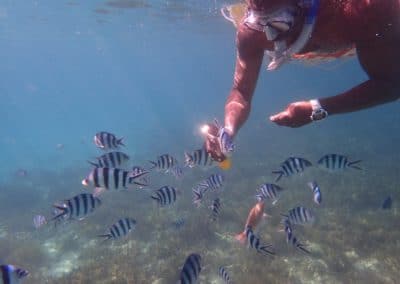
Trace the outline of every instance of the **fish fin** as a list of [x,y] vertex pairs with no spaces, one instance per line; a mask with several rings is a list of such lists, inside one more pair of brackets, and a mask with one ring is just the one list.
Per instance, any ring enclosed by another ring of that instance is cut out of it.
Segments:
[[102,235],[97,235],[97,237],[104,238],[102,241],[102,243],[103,243],[111,239],[112,237],[112,235],[110,234],[100,234]]
[[153,161],[149,161],[151,160],[147,161],[153,165],[147,170],[152,170],[156,168],[157,167],[157,163]]
[[278,176],[275,181],[276,182],[277,182],[281,179],[283,175],[283,171],[272,171],[273,174],[278,174]]
[[99,167],[99,165],[91,161],[87,161],[88,163],[97,168]]
[[117,145],[120,145],[125,147],[126,146],[123,142],[124,137],[120,137],[122,138],[117,139]]
[[236,235],[235,235],[234,239],[235,237],[235,241],[236,240],[243,245],[245,244],[247,236],[246,238],[246,231],[244,231],[240,233]]
[[66,210],[66,208],[60,205],[55,204],[54,206],[53,204],[53,207],[59,210],[61,210],[61,212],[52,218],[51,221],[56,220],[57,220],[62,217],[67,213]]
[[362,168],[359,168],[361,167],[354,165],[359,163],[363,160],[356,160],[358,161],[349,162],[348,165],[350,167],[358,170],[362,170]]

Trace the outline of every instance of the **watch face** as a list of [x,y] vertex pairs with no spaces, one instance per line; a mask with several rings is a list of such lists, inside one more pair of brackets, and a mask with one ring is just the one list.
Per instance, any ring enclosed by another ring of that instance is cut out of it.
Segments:
[[319,120],[323,119],[327,117],[327,113],[326,111],[322,109],[317,109],[319,110],[313,111],[311,118],[313,120]]

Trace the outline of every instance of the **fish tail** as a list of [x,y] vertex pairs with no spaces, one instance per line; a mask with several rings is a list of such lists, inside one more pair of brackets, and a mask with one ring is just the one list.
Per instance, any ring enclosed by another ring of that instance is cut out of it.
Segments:
[[240,243],[244,245],[247,237],[246,236],[246,231],[244,231],[240,233],[236,235],[235,234],[235,239]]
[[273,174],[278,174],[277,178],[276,178],[275,182],[278,182],[282,177],[284,173],[282,172],[284,171],[272,171]]
[[103,238],[104,238],[102,242],[104,242],[109,240],[113,237],[112,236],[111,234],[100,234],[102,235],[98,235],[98,237]]
[[157,163],[153,161],[147,161],[153,165],[148,169],[151,170],[152,170],[156,168],[157,167]]
[[264,245],[259,248],[259,252],[263,253],[264,254],[271,255],[275,255],[275,252],[272,252],[274,251],[267,249],[272,247],[272,245],[271,245]]
[[63,211],[61,212],[52,218],[51,221],[56,220],[56,221],[60,218],[64,216],[67,212],[66,213],[66,208],[62,207],[64,206],[57,205],[53,205],[53,207],[55,207],[57,209]]
[[351,167],[355,169],[362,170],[362,168],[359,168],[361,167],[354,165],[359,163],[363,160],[358,160],[356,161],[350,162],[349,161],[348,166]]
[[121,139],[117,139],[117,145],[126,146],[123,142],[124,137],[119,138]]

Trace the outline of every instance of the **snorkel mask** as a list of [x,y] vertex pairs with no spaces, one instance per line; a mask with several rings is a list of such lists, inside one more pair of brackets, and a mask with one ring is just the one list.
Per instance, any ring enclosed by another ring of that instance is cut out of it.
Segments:
[[[281,66],[285,62],[290,59],[292,55],[302,50],[310,38],[314,28],[316,16],[319,4],[319,0],[299,0],[296,6],[284,7],[266,14],[265,12],[256,11],[248,9],[244,22],[249,28],[264,32],[268,40],[274,42],[274,50],[272,51],[267,50],[265,53],[270,59],[267,69],[270,70],[274,70]],[[292,29],[298,16],[299,16],[302,11],[304,14],[305,18],[302,30],[296,40],[288,47],[285,38],[285,37]]]

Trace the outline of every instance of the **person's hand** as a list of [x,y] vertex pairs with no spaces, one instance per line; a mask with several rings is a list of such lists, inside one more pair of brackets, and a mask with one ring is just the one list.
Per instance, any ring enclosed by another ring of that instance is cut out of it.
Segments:
[[302,126],[311,122],[312,121],[310,117],[312,113],[312,107],[309,101],[303,101],[299,102],[290,103],[287,108],[283,111],[274,115],[270,116],[270,120],[275,123],[279,125],[284,126],[293,127],[293,128]]
[[212,159],[218,162],[223,162],[226,158],[226,156],[222,153],[218,139],[218,129],[215,124],[211,123],[210,123],[206,125],[204,130],[205,142],[204,146],[205,146],[207,152],[211,155]]

